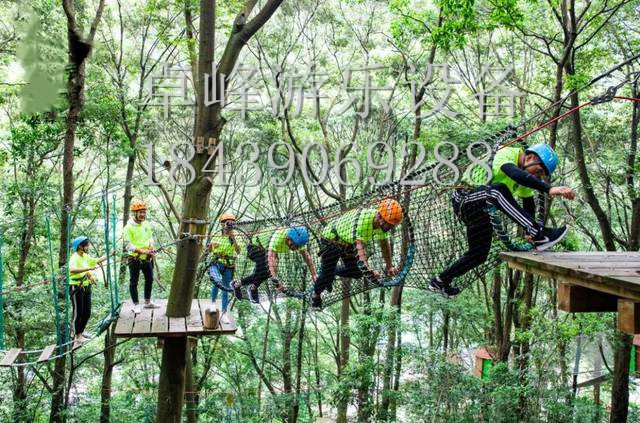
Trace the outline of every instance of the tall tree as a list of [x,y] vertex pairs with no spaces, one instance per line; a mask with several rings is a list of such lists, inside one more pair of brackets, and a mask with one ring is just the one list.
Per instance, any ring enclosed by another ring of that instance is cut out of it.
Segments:
[[[220,104],[216,103],[208,107],[204,102],[205,73],[212,72],[210,81],[216,84],[216,93],[228,88],[220,86],[219,74],[230,76],[242,49],[254,34],[266,23],[281,4],[283,0],[268,0],[252,20],[248,19],[258,0],[247,0],[242,10],[236,17],[228,40],[216,71],[211,71],[214,62],[215,46],[215,18],[216,4],[215,0],[200,0],[200,12],[198,66],[196,87],[197,95],[196,118],[194,137],[212,138],[218,142],[225,122]],[[187,337],[166,338],[163,349],[160,379],[158,391],[158,408],[156,422],[180,422],[183,403],[187,357]],[[201,253],[201,243],[193,239],[187,239],[177,244],[177,254],[171,289],[167,306],[167,315],[171,317],[189,316],[195,284],[195,273]],[[211,178],[201,172],[209,157],[205,154],[197,154],[191,163],[195,169],[196,176],[193,182],[185,189],[182,214],[182,219],[192,219],[207,220],[209,213],[209,198],[213,184]],[[188,225],[182,225],[180,232],[186,232]]]
[[[73,208],[74,178],[73,172],[74,158],[74,146],[79,117],[84,104],[85,68],[86,61],[91,52],[96,31],[101,18],[104,6],[104,0],[100,0],[87,37],[83,39],[82,31],[77,22],[75,0],[63,0],[62,5],[67,21],[68,55],[68,72],[66,97],[68,109],[66,119],[66,127],[64,139],[63,162],[63,184],[62,215],[60,229],[60,240],[58,262],[60,269],[66,265],[68,251],[68,218]],[[63,413],[66,356],[56,358],[53,376],[53,393],[50,414],[50,421],[55,422],[65,422],[65,413]]]

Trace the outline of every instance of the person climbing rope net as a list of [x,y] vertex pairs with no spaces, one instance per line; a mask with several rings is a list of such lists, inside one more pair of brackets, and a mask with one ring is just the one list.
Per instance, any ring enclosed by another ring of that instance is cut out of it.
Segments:
[[[491,248],[493,229],[487,209],[488,205],[495,207],[524,229],[527,237],[538,250],[546,250],[562,240],[568,229],[566,225],[558,228],[544,227],[535,221],[534,190],[554,196],[560,196],[571,200],[575,199],[575,191],[567,186],[551,186],[539,178],[545,175],[550,178],[557,166],[558,156],[552,148],[545,144],[536,144],[525,150],[519,147],[504,147],[496,153],[491,167],[492,175],[487,184],[487,171],[478,165],[471,173],[471,183],[478,186],[474,188],[460,188],[452,191],[451,198],[454,212],[466,227],[467,251],[437,276],[430,280],[429,289],[446,297],[453,297],[461,293],[460,289],[452,285],[453,280],[485,262],[488,257]],[[523,204],[522,208],[516,201],[514,196],[522,199]]]
[[[385,265],[386,276],[393,276],[400,272],[398,268],[393,266],[390,246],[387,233],[403,220],[404,212],[401,206],[395,199],[385,199],[379,203],[378,208],[355,209],[329,222],[321,234],[319,255],[321,259],[320,273],[314,285],[314,293],[312,297],[312,307],[316,309],[322,308],[322,301],[321,294],[326,290],[332,292],[335,276],[359,279],[363,276],[363,269],[369,269],[368,258],[365,249],[365,245],[374,239],[378,239]],[[370,270],[370,276],[377,281],[380,277],[379,272]],[[342,260],[343,265],[338,267],[338,260]]]

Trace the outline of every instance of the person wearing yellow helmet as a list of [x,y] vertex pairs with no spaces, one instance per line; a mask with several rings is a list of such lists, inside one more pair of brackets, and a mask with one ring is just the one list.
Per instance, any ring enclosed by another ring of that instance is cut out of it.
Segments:
[[129,288],[132,301],[134,305],[133,313],[137,314],[141,312],[142,308],[139,303],[138,284],[140,273],[142,272],[145,280],[144,289],[144,308],[159,308],[151,300],[153,281],[153,275],[154,243],[152,226],[146,219],[147,205],[141,200],[137,199],[133,199],[130,206],[132,217],[127,223],[123,229],[123,237],[128,253],[128,264],[130,279]]
[[91,271],[99,267],[99,265],[107,260],[106,256],[95,259],[89,255],[90,243],[90,239],[85,236],[79,236],[72,241],[72,254],[69,259],[70,289],[69,294],[73,310],[74,346],[75,348],[90,338],[83,333],[91,315],[91,286],[96,283]]
[[[312,307],[318,309],[322,307],[321,293],[325,290],[332,291],[332,287],[335,276],[354,278],[359,278],[363,276],[358,260],[367,267],[368,260],[365,250],[365,245],[375,239],[379,242],[386,268],[386,273],[389,277],[399,273],[399,269],[393,266],[390,245],[388,239],[388,232],[403,221],[404,212],[400,204],[395,199],[385,199],[379,203],[377,208],[369,208],[350,211],[328,223],[321,234],[320,249],[321,265],[319,274],[314,285],[314,293],[312,297]],[[374,277],[378,278],[380,276],[377,272],[373,272]],[[342,260],[343,265],[338,267],[338,260]]]
[[221,233],[212,236],[209,245],[209,251],[211,258],[211,262],[208,268],[209,277],[212,283],[211,294],[212,301],[215,302],[222,286],[222,314],[221,319],[223,323],[229,323],[227,312],[229,297],[228,293],[235,269],[236,256],[240,253],[241,248],[236,238],[234,230],[236,222],[236,218],[233,214],[226,212],[219,217],[219,222],[221,226]]

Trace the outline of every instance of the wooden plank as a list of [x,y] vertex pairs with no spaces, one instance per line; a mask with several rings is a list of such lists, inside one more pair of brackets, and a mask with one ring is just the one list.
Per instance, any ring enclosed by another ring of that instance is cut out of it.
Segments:
[[125,301],[122,306],[116,323],[115,332],[116,336],[122,335],[126,335],[130,334],[133,327],[135,317],[133,313],[133,303],[130,301]]
[[501,257],[506,260],[509,267],[518,270],[546,277],[554,278],[570,284],[582,286],[621,297],[640,301],[640,285],[632,282],[638,281],[638,278],[622,277],[609,277],[577,270],[573,270],[556,267],[547,268],[542,262],[538,263],[534,263],[526,260],[512,260],[508,253],[501,253]]
[[617,326],[619,330],[625,333],[634,335],[640,333],[640,302],[636,302],[623,299],[619,299],[618,304],[618,315]]
[[614,312],[618,310],[618,299],[616,296],[600,292],[587,288],[570,284],[560,283],[558,287],[558,295],[557,297],[559,309],[568,312]]
[[166,316],[166,307],[162,307],[154,310],[152,318],[151,325],[150,333],[154,334],[163,333],[167,333],[169,328],[168,324],[168,319]]
[[201,332],[203,329],[203,322],[200,310],[199,299],[193,299],[191,305],[190,315],[186,320],[186,329],[187,333]]
[[611,251],[601,252],[597,251],[587,252],[547,252],[545,251],[541,252],[537,251],[523,252],[510,252],[502,252],[503,255],[512,257],[531,258],[531,256],[545,257],[546,259],[561,260],[581,260],[586,259],[591,260],[599,258],[610,259],[616,259],[625,258],[636,261],[640,260],[640,252],[616,251]]
[[13,365],[16,359],[17,360],[23,350],[20,348],[13,348],[8,351],[0,363],[0,367],[7,367]]
[[48,345],[42,352],[39,357],[37,361],[39,363],[49,360],[55,350],[57,346],[55,345]]
[[152,315],[154,310],[161,310],[159,309],[155,309],[143,308],[141,312],[135,316],[133,327],[131,331],[132,334],[139,334],[150,333],[151,329],[151,325]]
[[183,317],[170,317],[168,318],[169,322],[169,333],[172,334],[185,334],[186,332],[186,319]]

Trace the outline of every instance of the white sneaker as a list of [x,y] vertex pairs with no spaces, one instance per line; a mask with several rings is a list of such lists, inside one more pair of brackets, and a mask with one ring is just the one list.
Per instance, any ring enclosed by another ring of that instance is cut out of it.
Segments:
[[80,337],[82,337],[84,341],[92,339],[91,336],[88,335],[83,332],[84,333],[80,334]]
[[136,314],[140,314],[142,311],[142,307],[138,304],[133,307],[133,313]]
[[220,321],[224,324],[230,324],[230,320],[226,312],[221,315]]
[[148,302],[150,303],[145,303],[143,307],[146,309],[156,309],[161,307],[157,305],[152,302]]

